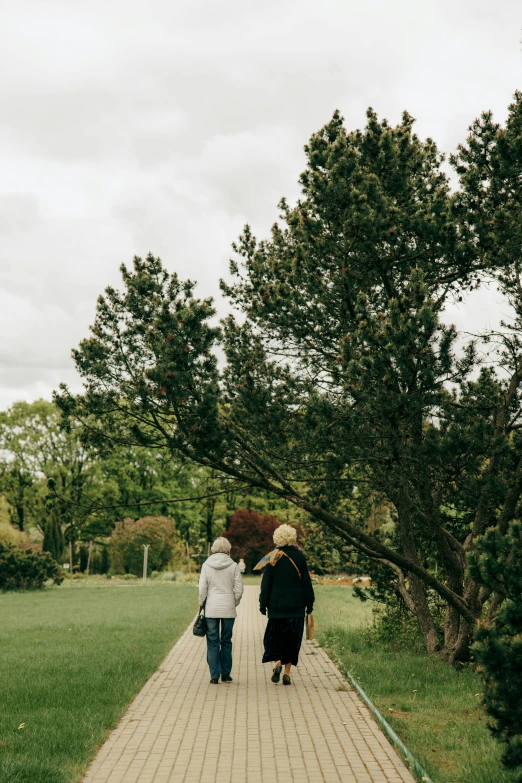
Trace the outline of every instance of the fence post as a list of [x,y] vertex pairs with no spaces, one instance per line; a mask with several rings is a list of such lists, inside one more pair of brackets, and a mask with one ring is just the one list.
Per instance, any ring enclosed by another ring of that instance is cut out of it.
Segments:
[[149,544],[145,545],[143,545],[144,551],[143,575],[143,581],[145,582],[147,578],[148,555],[149,545]]

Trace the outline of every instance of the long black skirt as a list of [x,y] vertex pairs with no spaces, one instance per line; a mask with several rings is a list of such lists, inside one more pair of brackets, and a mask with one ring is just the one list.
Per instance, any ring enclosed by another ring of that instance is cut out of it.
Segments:
[[283,664],[289,663],[295,666],[298,664],[298,657],[302,640],[304,628],[304,617],[297,618],[269,619],[267,625],[264,637],[264,653],[262,661],[264,663],[275,661],[279,661]]

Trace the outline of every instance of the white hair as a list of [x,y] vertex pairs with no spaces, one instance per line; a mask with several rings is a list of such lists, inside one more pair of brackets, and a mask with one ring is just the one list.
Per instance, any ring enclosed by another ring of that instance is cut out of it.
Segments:
[[218,537],[214,542],[211,548],[211,553],[224,553],[228,555],[231,549],[231,544],[227,539],[223,537]]
[[295,544],[297,539],[297,530],[289,525],[287,524],[282,524],[274,531],[273,538],[274,542],[278,548],[283,546]]

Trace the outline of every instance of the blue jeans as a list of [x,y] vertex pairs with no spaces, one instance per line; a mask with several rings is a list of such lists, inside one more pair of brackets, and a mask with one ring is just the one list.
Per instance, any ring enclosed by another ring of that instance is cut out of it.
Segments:
[[226,676],[230,675],[232,664],[232,634],[235,618],[210,618],[206,617],[207,661],[209,666],[211,679],[219,679],[220,676]]

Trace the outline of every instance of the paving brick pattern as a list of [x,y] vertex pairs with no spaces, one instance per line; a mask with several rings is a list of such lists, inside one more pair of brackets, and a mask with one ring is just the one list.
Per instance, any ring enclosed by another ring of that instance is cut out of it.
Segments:
[[293,686],[271,683],[271,666],[261,664],[263,635],[266,620],[258,611],[258,587],[246,586],[234,632],[233,684],[209,684],[205,639],[194,637],[190,627],[132,703],[124,717],[97,755],[85,777],[86,783],[414,783],[414,779],[365,707],[332,662],[315,642],[303,642],[298,669],[292,668]]

